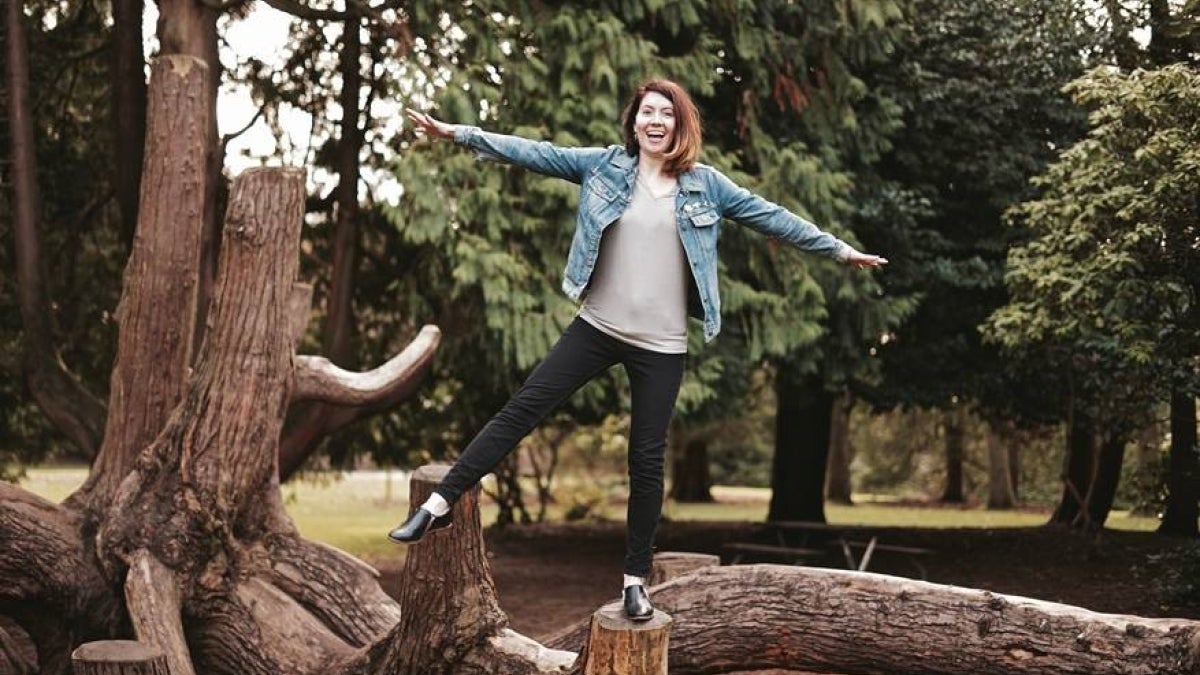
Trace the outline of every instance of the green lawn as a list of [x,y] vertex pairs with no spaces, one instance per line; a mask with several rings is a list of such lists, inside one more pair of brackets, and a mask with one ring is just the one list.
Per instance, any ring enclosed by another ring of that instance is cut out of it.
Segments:
[[[285,503],[295,522],[305,536],[344,549],[369,561],[401,555],[403,551],[386,540],[385,533],[405,516],[408,500],[407,482],[401,472],[364,472],[333,476],[315,481],[302,481],[284,486]],[[1045,522],[1048,514],[1043,511],[990,511],[983,509],[929,508],[891,503],[886,496],[859,495],[854,506],[827,505],[826,514],[830,523],[884,527],[968,527],[991,528],[1036,526]],[[710,504],[679,504],[668,502],[664,509],[665,516],[675,520],[732,520],[763,521],[767,513],[769,489],[719,486],[713,490],[717,502]],[[50,500],[60,501],[80,485],[87,474],[83,468],[38,468],[29,470],[22,486]],[[1124,512],[1113,512],[1107,523],[1108,527],[1127,530],[1152,530],[1159,524],[1155,518],[1133,517]],[[619,504],[604,508],[599,514],[613,519],[624,518],[624,506]],[[489,523],[494,520],[495,508],[485,504],[482,522]]]

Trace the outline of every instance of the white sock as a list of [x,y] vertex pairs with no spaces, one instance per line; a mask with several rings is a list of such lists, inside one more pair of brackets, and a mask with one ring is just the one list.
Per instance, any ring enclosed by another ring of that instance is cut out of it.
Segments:
[[433,514],[436,518],[447,514],[450,510],[450,504],[439,494],[434,492],[421,507]]
[[635,585],[645,585],[645,577],[632,576],[627,574],[623,576],[623,588]]

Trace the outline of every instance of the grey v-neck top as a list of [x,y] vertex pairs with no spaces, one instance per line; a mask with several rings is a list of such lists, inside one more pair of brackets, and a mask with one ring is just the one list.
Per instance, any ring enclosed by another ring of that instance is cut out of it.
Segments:
[[602,332],[634,346],[661,353],[687,353],[687,261],[677,228],[675,213],[675,190],[664,196],[655,196],[641,181],[637,181],[628,208],[622,216],[605,230],[595,268],[579,316]]

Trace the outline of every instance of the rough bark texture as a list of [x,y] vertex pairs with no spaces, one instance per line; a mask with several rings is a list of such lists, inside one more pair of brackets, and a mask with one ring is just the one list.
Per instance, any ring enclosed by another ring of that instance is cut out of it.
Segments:
[[197,59],[183,55],[158,58],[153,64],[145,171],[141,191],[141,220],[125,273],[123,294],[116,313],[119,330],[117,355],[111,377],[109,412],[103,443],[88,481],[74,500],[86,500],[96,512],[104,508],[138,456],[156,437],[181,398],[192,353],[193,322],[196,312],[196,282],[200,261],[198,255],[204,212],[206,129],[209,111],[205,104],[209,68]]
[[[670,664],[671,675],[704,675],[746,670],[778,668],[834,673],[885,673],[889,675],[971,674],[976,675],[1155,675],[1195,673],[1200,666],[1200,622],[1100,614],[1070,606],[876,574],[792,566],[752,565],[702,569],[650,590],[654,605],[674,618]],[[587,621],[547,645],[565,649],[579,648],[586,636]]]
[[150,648],[135,641],[117,640],[86,643],[72,653],[72,666],[74,675],[171,675],[168,670],[166,658],[156,649]]
[[[390,633],[338,668],[343,674],[432,675],[444,674],[467,675],[547,675],[567,673],[577,654],[549,649],[505,627],[507,619],[498,604],[484,549],[478,506],[478,486],[464,494],[453,508],[453,526],[430,534],[407,550],[401,605],[420,609],[404,613]],[[424,502],[448,469],[444,466],[424,466],[413,473],[410,490],[410,509]]]
[[635,623],[626,618],[620,603],[614,603],[597,610],[592,616],[585,660],[582,671],[583,675],[667,675],[669,640],[672,622],[670,617],[658,610],[650,620],[640,623]]
[[6,673],[12,675],[35,675],[37,671],[37,651],[28,633],[18,624],[10,618],[0,615],[0,673]]
[[168,672],[172,675],[196,675],[183,631],[178,581],[174,574],[145,551],[138,551],[133,555],[125,584],[126,605],[133,622],[136,635],[141,643],[162,653]]
[[720,566],[720,557],[716,555],[697,553],[675,552],[655,553],[653,561],[651,574],[647,580],[647,586],[655,586],[705,567]]

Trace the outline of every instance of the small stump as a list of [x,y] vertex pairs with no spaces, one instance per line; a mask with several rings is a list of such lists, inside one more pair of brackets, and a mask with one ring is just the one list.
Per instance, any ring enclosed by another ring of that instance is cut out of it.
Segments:
[[619,602],[603,606],[593,614],[584,662],[583,675],[667,675],[669,634],[672,623],[671,616],[657,610],[649,621],[634,622],[627,619]]
[[655,586],[705,567],[715,567],[720,565],[720,557],[715,555],[685,552],[664,552],[654,555],[652,572],[647,582],[647,586]]
[[71,654],[73,675],[169,675],[166,658],[159,650],[136,641],[124,640],[109,640],[84,643]]

